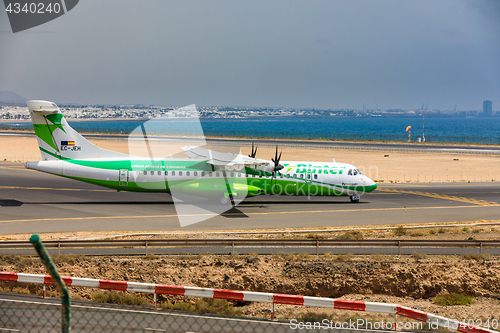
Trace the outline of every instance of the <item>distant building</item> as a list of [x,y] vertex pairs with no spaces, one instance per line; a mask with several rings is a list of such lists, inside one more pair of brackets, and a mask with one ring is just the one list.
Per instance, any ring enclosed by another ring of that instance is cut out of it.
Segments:
[[483,102],[483,111],[482,115],[485,116],[492,116],[492,102],[487,100]]

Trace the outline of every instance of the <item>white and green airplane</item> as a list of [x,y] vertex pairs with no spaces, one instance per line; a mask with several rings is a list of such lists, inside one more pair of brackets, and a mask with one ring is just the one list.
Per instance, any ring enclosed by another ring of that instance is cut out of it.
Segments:
[[281,156],[277,148],[274,158],[270,161],[256,158],[257,149],[252,146],[252,152],[248,157],[240,154],[223,153],[200,147],[183,147],[187,158],[164,158],[142,157],[106,150],[95,146],[69,126],[57,105],[49,101],[32,100],[27,103],[43,161],[26,162],[26,168],[40,171],[121,191],[160,192],[206,198],[213,202],[233,204],[247,197],[262,195],[346,196],[353,202],[359,202],[361,194],[374,191],[377,187],[376,183],[364,175],[353,165],[333,162],[280,162]]

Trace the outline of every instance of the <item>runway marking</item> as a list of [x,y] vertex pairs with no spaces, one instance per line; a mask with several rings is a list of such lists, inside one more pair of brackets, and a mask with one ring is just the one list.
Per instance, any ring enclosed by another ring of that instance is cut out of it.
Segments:
[[81,189],[61,188],[52,188],[32,187],[31,187],[11,186],[0,186],[0,189],[20,189],[39,190],[47,190],[66,191],[88,191],[107,192],[116,192],[115,190],[111,190],[89,189]]
[[[131,219],[158,218],[181,217],[210,216],[215,216],[220,214],[207,214],[185,214],[179,215],[175,214],[163,215],[129,216],[104,216],[82,217],[54,218],[34,219],[12,220],[6,220],[0,221],[0,223],[27,222],[58,221],[83,220],[106,219]],[[396,210],[404,211],[404,208],[399,207],[397,208],[384,208],[362,209],[329,210],[299,211],[262,212],[244,213],[223,213],[219,215],[229,216],[256,215],[273,215],[296,214],[327,213],[349,212],[376,211],[398,211]],[[441,206],[437,207],[407,207],[406,210],[435,209],[444,209],[467,208],[480,208],[483,206]]]
[[412,194],[416,195],[429,197],[455,201],[468,203],[483,206],[500,206],[500,204],[496,202],[490,202],[485,200],[481,200],[463,197],[451,196],[443,194],[433,193],[429,192],[413,191],[402,190],[392,189],[379,189],[379,191],[394,193],[408,194]]

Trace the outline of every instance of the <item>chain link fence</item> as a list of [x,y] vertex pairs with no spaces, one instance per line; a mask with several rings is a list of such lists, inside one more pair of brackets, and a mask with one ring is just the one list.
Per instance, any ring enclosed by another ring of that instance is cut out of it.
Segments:
[[[74,301],[71,307],[71,331],[76,333],[121,332],[243,332],[285,332],[292,331],[289,322],[281,322],[235,317],[227,317],[160,310],[142,307],[113,306],[97,304],[91,305],[82,302]],[[49,300],[29,300],[1,299],[0,304],[0,332],[41,332],[46,333],[61,332],[61,305],[56,303],[60,299],[53,299],[54,303]],[[315,332],[320,330],[306,330],[301,332]]]

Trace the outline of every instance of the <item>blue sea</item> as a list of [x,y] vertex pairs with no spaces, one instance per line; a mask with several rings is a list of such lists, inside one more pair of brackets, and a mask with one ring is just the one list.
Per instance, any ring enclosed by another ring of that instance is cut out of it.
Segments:
[[[407,127],[411,125],[411,141],[417,141],[422,138],[423,126],[421,117],[390,118],[386,117],[338,117],[300,117],[264,118],[244,119],[201,119],[201,127],[198,122],[174,119],[145,121],[139,120],[115,120],[69,121],[70,125],[77,131],[103,133],[129,133],[136,129],[142,132],[141,123],[145,125],[145,130],[149,133],[171,135],[200,134],[202,128],[205,135],[212,136],[286,138],[309,139],[309,138],[359,140],[408,141]],[[425,117],[425,136],[426,142],[462,142],[500,144],[500,117],[487,118],[483,117]],[[4,128],[31,128],[31,124],[24,122],[11,122],[0,124]]]

